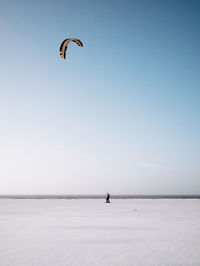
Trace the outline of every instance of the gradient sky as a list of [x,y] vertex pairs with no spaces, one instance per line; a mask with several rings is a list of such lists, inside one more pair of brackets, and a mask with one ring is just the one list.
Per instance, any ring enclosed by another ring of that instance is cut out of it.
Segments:
[[[33,0],[27,1],[1,0],[0,5],[0,131],[0,194],[102,194],[108,191],[112,194],[200,194],[200,14],[200,1],[169,0],[95,1],[67,0],[69,1]],[[60,60],[59,47],[62,40],[69,37],[79,38],[85,46],[81,49],[73,43],[69,47],[66,61]]]

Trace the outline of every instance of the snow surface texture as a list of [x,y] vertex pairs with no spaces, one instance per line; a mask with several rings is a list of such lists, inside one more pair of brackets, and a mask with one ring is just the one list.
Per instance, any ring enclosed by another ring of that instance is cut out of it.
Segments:
[[27,266],[32,265],[36,266],[45,265],[51,266],[96,265],[118,265],[122,266],[129,265],[188,265],[200,265],[200,200],[111,200],[112,204],[105,204],[103,200],[18,200],[0,199],[0,266]]

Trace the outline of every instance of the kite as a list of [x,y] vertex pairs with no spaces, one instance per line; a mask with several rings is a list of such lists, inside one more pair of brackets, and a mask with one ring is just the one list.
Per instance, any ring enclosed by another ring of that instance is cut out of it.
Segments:
[[60,54],[61,58],[65,60],[66,58],[66,53],[68,46],[68,45],[71,41],[76,43],[78,46],[82,48],[83,46],[82,42],[80,40],[73,38],[67,38],[69,39],[65,39],[61,44],[60,49]]

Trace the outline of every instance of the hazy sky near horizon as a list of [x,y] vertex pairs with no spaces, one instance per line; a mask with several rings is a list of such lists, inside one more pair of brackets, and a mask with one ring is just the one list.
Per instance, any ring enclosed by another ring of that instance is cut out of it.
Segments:
[[[112,194],[200,194],[200,15],[200,1],[149,0],[115,1],[89,1],[73,0],[49,1],[1,0],[0,5],[0,77],[0,194],[72,194],[97,193],[102,194],[108,191]],[[85,46],[81,49],[72,43],[68,49],[66,61],[60,60],[59,47],[62,40],[69,37],[79,38]]]

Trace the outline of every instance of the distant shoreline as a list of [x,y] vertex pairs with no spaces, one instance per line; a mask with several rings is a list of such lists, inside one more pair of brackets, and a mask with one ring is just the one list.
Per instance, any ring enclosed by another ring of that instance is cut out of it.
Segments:
[[[73,199],[105,199],[106,195],[0,195],[0,199],[64,199],[68,200]],[[111,193],[111,199],[200,199],[200,195],[112,195]]]

